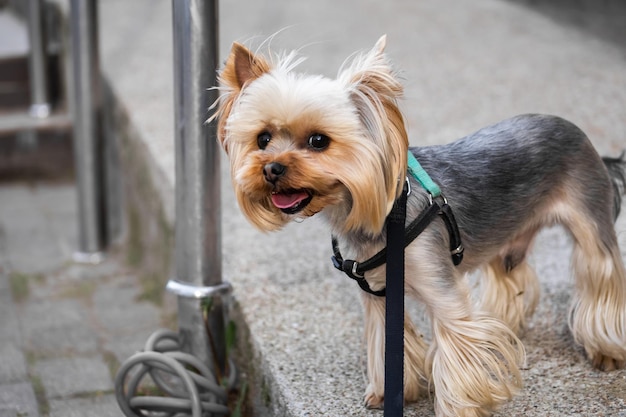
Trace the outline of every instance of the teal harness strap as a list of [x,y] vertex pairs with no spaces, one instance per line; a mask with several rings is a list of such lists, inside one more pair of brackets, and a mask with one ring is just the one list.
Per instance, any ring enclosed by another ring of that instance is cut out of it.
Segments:
[[408,170],[411,175],[421,184],[423,188],[431,194],[433,198],[439,197],[441,195],[441,191],[439,187],[431,178],[428,174],[422,167],[412,153],[409,151],[407,152],[408,158]]

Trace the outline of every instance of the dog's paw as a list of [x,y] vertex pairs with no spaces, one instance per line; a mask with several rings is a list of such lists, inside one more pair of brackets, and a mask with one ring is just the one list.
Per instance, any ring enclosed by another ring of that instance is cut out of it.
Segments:
[[370,384],[366,390],[364,397],[364,402],[365,406],[369,409],[383,409],[384,396],[379,394],[375,394],[375,390],[371,384]]
[[607,372],[612,371],[626,367],[626,361],[618,360],[600,353],[597,353],[592,359],[592,363],[594,367],[602,371],[606,371]]

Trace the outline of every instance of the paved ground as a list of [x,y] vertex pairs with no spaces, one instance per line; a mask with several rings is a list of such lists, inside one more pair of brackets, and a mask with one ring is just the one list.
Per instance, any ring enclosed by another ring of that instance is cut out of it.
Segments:
[[[223,57],[233,40],[248,41],[255,45],[283,28],[288,28],[272,42],[278,48],[304,48],[302,53],[311,57],[302,67],[332,76],[343,60],[355,50],[369,48],[382,33],[389,33],[389,54],[405,76],[407,88],[404,106],[413,145],[446,142],[496,120],[521,112],[547,112],[561,115],[581,125],[602,153],[615,154],[626,147],[626,45],[621,7],[608,16],[593,10],[541,13],[516,1],[484,0],[480,2],[449,0],[374,2],[320,0],[314,2],[232,0],[221,4],[221,48]],[[111,369],[142,346],[147,336],[165,320],[163,310],[139,298],[143,291],[137,276],[125,267],[125,255],[113,253],[98,267],[79,266],[70,261],[75,239],[75,205],[72,185],[13,185],[0,186],[0,417],[35,416],[121,416],[112,396]],[[293,416],[381,416],[381,411],[366,411],[360,404],[365,385],[361,310],[356,287],[331,268],[329,235],[321,223],[313,219],[267,236],[249,226],[236,207],[224,166],[223,190],[224,274],[234,285],[241,329],[248,333],[243,359],[254,365],[251,372],[260,415]],[[528,351],[524,391],[497,415],[504,416],[626,416],[626,370],[605,374],[591,368],[569,334],[566,323],[567,306],[571,295],[567,256],[570,246],[567,236],[558,227],[541,234],[533,259],[543,284],[540,306],[523,340]],[[121,109],[126,112],[133,139],[145,145],[144,157],[161,197],[166,220],[173,220],[173,159],[171,35],[171,2],[148,0],[101,0],[102,66]],[[406,409],[408,416],[433,415],[430,400],[425,399]],[[617,224],[623,254],[626,259],[626,220],[624,214]],[[414,317],[428,338],[428,323],[420,309],[412,306]]]
[[[75,192],[72,184],[35,184],[15,183],[0,185],[0,407],[0,417],[112,417],[121,415],[113,395],[112,377],[120,363],[142,347],[149,334],[164,323],[163,311],[150,302],[141,300],[142,290],[138,276],[127,267],[123,254],[112,252],[102,264],[95,266],[78,265],[70,261],[76,239]],[[358,406],[363,382],[361,363],[364,359],[360,347],[360,311],[353,287],[329,273],[321,282],[315,282],[312,270],[296,259],[285,268],[294,275],[290,283],[283,276],[279,284],[271,284],[270,266],[263,260],[252,266],[247,260],[242,269],[253,268],[262,284],[249,287],[247,297],[262,316],[252,323],[260,334],[252,339],[270,337],[266,362],[268,384],[277,383],[272,395],[283,396],[280,415],[309,415],[307,411],[314,407],[318,415],[379,415],[376,411],[366,411]],[[538,242],[537,269],[552,280],[544,288],[543,301],[524,339],[528,350],[528,367],[523,371],[527,390],[499,415],[504,416],[533,415],[626,416],[626,372],[601,373],[590,368],[580,350],[573,345],[565,324],[566,304],[570,294],[564,273],[568,263],[561,253],[569,251],[569,243],[557,229],[551,229]],[[296,392],[307,388],[327,396],[333,402],[313,404]],[[424,401],[408,409],[408,415],[429,415],[429,403]],[[303,298],[321,308],[314,321],[307,317],[308,308],[299,304]],[[303,294],[296,300],[283,296],[294,288]],[[414,317],[424,325],[423,313],[414,307]],[[307,245],[306,240],[294,229],[289,232],[300,236],[298,247]],[[283,355],[284,361],[272,363],[272,355]],[[622,247],[626,247],[626,234],[621,233]],[[623,215],[619,230],[626,230]],[[283,308],[291,311],[286,322]]]
[[139,301],[142,291],[137,276],[130,273],[121,254],[110,253],[105,262],[96,266],[78,265],[71,261],[76,242],[76,205],[74,184],[35,184],[15,183],[0,185],[0,417],[7,417],[118,417],[122,415],[113,395],[113,376],[120,363],[142,347],[148,336],[162,324],[162,311],[149,301]]

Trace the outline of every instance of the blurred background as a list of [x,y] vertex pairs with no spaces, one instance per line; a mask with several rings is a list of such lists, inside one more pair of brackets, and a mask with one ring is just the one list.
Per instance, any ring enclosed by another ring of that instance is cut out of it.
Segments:
[[[172,1],[160,0],[99,0],[97,22],[102,95],[98,97],[101,167],[103,173],[101,197],[103,260],[94,265],[77,263],[74,255],[79,245],[75,149],[71,99],[74,87],[69,36],[70,0],[40,1],[47,114],[33,112],[34,89],[28,55],[34,46],[28,33],[28,0],[0,0],[0,417],[29,416],[122,416],[115,401],[113,379],[121,363],[142,346],[149,334],[158,327],[176,328],[176,298],[163,290],[172,272],[175,215],[174,96]],[[618,156],[626,147],[626,3],[620,0],[514,0],[270,1],[229,0],[219,3],[219,62],[224,62],[233,41],[277,51],[295,49],[308,58],[298,69],[331,77],[354,52],[371,48],[380,36],[387,33],[387,53],[406,85],[402,106],[412,146],[441,144],[457,139],[486,125],[520,113],[552,113],[571,120],[584,130],[602,155]],[[249,382],[247,415],[379,415],[360,406],[365,385],[361,311],[357,287],[331,268],[329,231],[315,218],[270,235],[259,233],[241,216],[232,193],[226,160],[221,152],[221,241],[224,279],[234,285],[232,316],[238,327],[238,357],[243,379]],[[603,374],[592,369],[567,331],[567,307],[571,294],[567,254],[570,242],[561,229],[550,229],[538,239],[534,262],[544,290],[540,307],[524,338],[528,353],[524,392],[502,411],[501,416],[600,415],[626,416],[626,371]],[[408,408],[407,415],[432,415],[431,400],[425,399]],[[427,317],[415,306],[412,314],[428,339]],[[617,225],[623,255],[626,245],[626,227],[623,215]]]

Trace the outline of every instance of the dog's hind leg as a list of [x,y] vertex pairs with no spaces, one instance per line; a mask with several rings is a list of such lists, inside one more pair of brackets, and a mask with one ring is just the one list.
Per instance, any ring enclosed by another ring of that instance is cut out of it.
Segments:
[[586,180],[583,185],[578,181],[566,184],[568,200],[562,202],[556,207],[559,218],[569,229],[574,237],[574,244],[572,264],[576,281],[576,290],[570,312],[569,324],[575,340],[583,346],[588,356],[596,367],[607,371],[622,367],[626,364],[626,271],[618,244],[613,222],[619,208],[615,203],[617,190],[610,191],[612,187],[604,169],[600,169],[598,164],[593,167],[585,167]]
[[483,274],[480,285],[480,304],[482,310],[490,312],[506,323],[513,332],[520,334],[526,326],[526,319],[531,316],[537,305],[539,294],[539,284],[534,270],[527,262],[527,253],[536,231],[530,230],[518,236],[504,247],[500,254],[495,257],[483,267]]
[[611,224],[595,222],[577,213],[572,215],[568,225],[575,239],[573,254],[573,267],[576,280],[576,293],[571,307],[569,325],[576,341],[584,346],[587,354],[597,368],[608,371],[625,366],[626,360],[626,273],[617,242],[615,232]]

